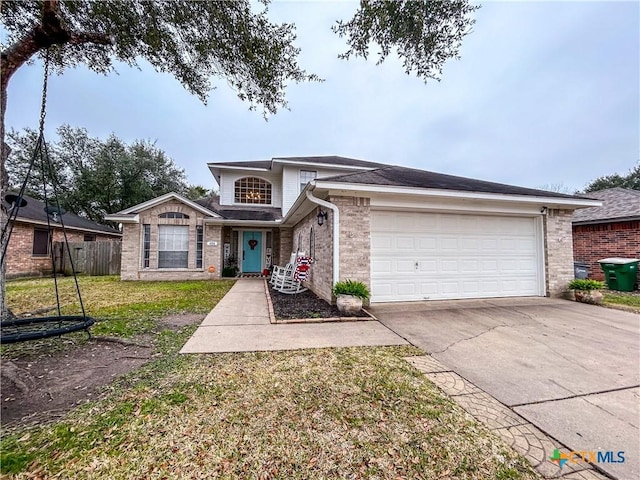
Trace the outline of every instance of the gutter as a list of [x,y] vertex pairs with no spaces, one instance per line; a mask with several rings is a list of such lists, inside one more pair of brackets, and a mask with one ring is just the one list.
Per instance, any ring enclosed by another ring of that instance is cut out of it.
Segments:
[[338,207],[331,203],[320,199],[314,196],[308,188],[305,191],[307,199],[311,202],[329,209],[333,211],[333,286],[339,281],[339,253],[340,220]]

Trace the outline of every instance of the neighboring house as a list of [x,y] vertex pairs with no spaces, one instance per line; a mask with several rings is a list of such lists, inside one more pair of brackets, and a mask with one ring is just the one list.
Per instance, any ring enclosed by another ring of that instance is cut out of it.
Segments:
[[611,257],[634,258],[640,258],[640,191],[621,188],[612,188],[585,194],[584,196],[597,199],[602,201],[602,206],[588,208],[576,211],[573,216],[573,235],[574,257],[575,261],[587,263],[590,268],[589,277],[600,280],[604,280],[604,275],[597,260]]
[[[12,231],[6,254],[6,273],[8,278],[26,276],[38,276],[52,273],[51,243],[65,241],[59,215],[49,215],[51,229],[49,229],[44,203],[29,196],[23,195],[27,205],[19,209]],[[120,240],[122,236],[120,232],[110,227],[96,223],[68,212],[62,217],[69,242]],[[3,208],[7,209],[12,208],[4,200]]]
[[266,161],[224,162],[208,164],[220,188],[220,200],[208,199],[192,202],[172,192],[106,218],[123,224],[122,279],[143,279],[219,278],[222,267],[234,256],[241,272],[259,272],[273,264],[285,264],[294,251],[302,251],[315,259],[307,285],[322,298],[332,301],[331,286],[339,279],[359,279],[371,287],[372,302],[495,297],[561,295],[573,276],[571,220],[575,208],[601,205],[597,200],[333,156],[276,158]]

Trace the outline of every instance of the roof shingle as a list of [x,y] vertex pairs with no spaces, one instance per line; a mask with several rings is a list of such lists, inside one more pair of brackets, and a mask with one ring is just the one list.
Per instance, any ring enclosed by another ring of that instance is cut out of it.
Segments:
[[198,204],[218,214],[225,219],[232,220],[263,221],[274,221],[282,219],[282,213],[280,208],[264,207],[260,207],[252,209],[247,206],[237,206],[219,205],[219,196],[211,196],[194,201]]
[[427,171],[398,166],[389,166],[375,170],[328,177],[317,180],[320,181],[376,185],[450,190],[485,193],[513,195],[540,196],[559,198],[581,198],[571,195],[522,187],[508,185]]
[[[65,212],[62,218],[65,227],[70,227],[78,229],[103,232],[107,234],[118,235],[122,234],[115,229],[105,225],[100,224],[74,214],[70,212]],[[27,195],[23,195],[24,200],[28,203],[25,207],[21,207],[18,212],[18,219],[22,219],[29,221],[47,223],[47,219],[48,215],[45,211],[45,203]],[[52,226],[60,228],[62,224],[53,221],[52,217],[49,217]],[[2,204],[7,208],[11,208],[4,199]]]
[[640,191],[616,187],[586,194],[583,196],[603,201],[602,207],[592,207],[578,210],[573,214],[573,223],[587,222],[592,223],[599,221],[608,221],[618,219],[627,219],[631,220],[640,219]]

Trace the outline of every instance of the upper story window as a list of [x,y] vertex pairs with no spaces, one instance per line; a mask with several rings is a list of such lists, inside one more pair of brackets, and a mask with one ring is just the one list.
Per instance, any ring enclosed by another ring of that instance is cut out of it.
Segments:
[[235,184],[234,195],[235,203],[265,204],[269,206],[272,202],[272,187],[270,183],[265,180],[255,177],[246,177],[236,181]]
[[317,171],[300,170],[300,191],[302,191],[309,182],[315,179],[317,175]]
[[179,212],[166,212],[164,213],[163,213],[158,216],[159,218],[172,219],[189,219],[189,216],[183,213]]

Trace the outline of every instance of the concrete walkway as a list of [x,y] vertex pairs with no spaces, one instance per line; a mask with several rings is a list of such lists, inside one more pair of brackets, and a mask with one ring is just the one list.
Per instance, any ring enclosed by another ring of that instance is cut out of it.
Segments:
[[377,321],[366,321],[295,324],[270,324],[264,279],[244,278],[239,280],[203,321],[194,334],[183,347],[180,353],[211,353],[289,350],[312,348],[371,346],[408,345],[408,342]]

